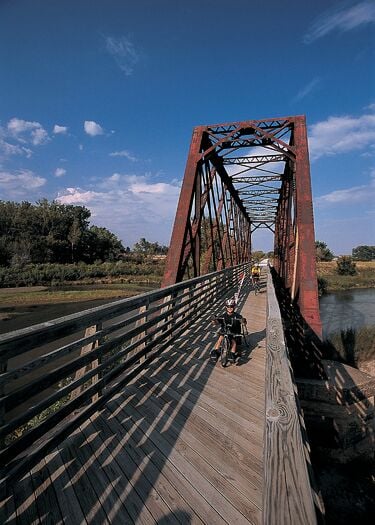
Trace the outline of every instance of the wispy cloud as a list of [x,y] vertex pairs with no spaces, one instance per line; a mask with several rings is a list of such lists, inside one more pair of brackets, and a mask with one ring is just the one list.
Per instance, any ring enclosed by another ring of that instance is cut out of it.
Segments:
[[81,204],[86,206],[91,210],[93,223],[106,227],[117,234],[127,245],[131,245],[141,237],[145,237],[153,241],[165,243],[169,242],[171,228],[175,213],[180,187],[178,183],[153,182],[151,175],[138,176],[115,173],[113,175],[100,181],[94,188],[67,188],[59,193],[57,200],[62,203],[69,204]]
[[23,169],[12,172],[6,171],[0,171],[0,186],[2,198],[11,200],[15,199],[15,200],[27,197],[28,199],[47,182],[45,178],[35,175],[32,171]]
[[359,150],[371,147],[375,141],[375,114],[365,114],[359,117],[347,116],[336,117],[332,116],[309,127],[309,146],[311,159],[315,160],[323,156],[340,154],[356,150]]
[[321,196],[316,199],[317,205],[343,205],[341,204],[350,205],[355,205],[375,202],[375,168],[370,175],[370,181],[367,185],[354,186],[350,188],[336,190]]
[[304,38],[304,42],[308,44],[334,31],[347,32],[361,25],[375,22],[375,3],[372,1],[364,1],[350,7],[341,7],[324,12],[312,25],[310,29]]
[[109,53],[113,56],[117,64],[124,73],[128,76],[132,75],[135,67],[139,60],[139,54],[134,45],[129,38],[123,36],[118,38],[112,37],[106,37],[106,48]]
[[104,130],[103,129],[99,124],[94,121],[85,121],[84,124],[84,129],[87,134],[91,136],[95,136],[104,134]]
[[109,155],[109,156],[114,157],[124,157],[133,162],[135,162],[138,160],[132,153],[127,150],[122,150],[120,151],[111,152]]
[[12,144],[0,138],[0,159],[4,159],[16,155],[23,155],[29,158],[32,156],[32,150],[24,146],[17,144]]
[[303,99],[311,93],[316,87],[320,83],[320,79],[316,76],[314,79],[310,81],[307,85],[300,90],[294,98],[294,102],[299,101]]

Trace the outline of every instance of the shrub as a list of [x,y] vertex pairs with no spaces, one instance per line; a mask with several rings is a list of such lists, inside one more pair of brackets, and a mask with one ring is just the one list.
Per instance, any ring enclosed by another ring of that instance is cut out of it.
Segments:
[[328,285],[328,281],[322,277],[318,277],[317,282],[318,280],[318,295],[320,296],[324,295],[327,291]]
[[343,256],[338,258],[337,263],[337,273],[340,275],[355,275],[357,272],[356,268],[356,264],[353,262],[352,257],[348,256]]

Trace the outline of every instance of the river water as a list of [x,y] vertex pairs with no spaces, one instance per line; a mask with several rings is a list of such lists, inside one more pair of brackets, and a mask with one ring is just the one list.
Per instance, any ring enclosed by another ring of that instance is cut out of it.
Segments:
[[[323,336],[325,337],[346,328],[352,327],[375,326],[375,289],[357,289],[337,292],[325,295],[320,298],[320,310],[323,327]],[[17,307],[0,308],[3,317],[0,321],[0,334],[43,322],[107,303],[116,299],[98,300],[82,302]]]
[[320,298],[320,311],[323,328],[323,338],[347,328],[358,328],[366,326],[375,326],[375,289],[359,289],[355,290],[349,290],[326,294]]

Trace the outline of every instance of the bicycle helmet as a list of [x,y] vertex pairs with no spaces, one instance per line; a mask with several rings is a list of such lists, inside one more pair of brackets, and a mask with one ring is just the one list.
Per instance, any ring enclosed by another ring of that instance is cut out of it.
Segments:
[[234,308],[236,303],[234,299],[227,299],[225,302],[225,306],[229,307],[233,307]]

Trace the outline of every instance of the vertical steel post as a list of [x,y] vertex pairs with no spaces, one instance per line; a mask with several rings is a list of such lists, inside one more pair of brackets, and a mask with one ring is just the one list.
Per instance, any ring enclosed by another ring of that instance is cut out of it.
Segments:
[[322,337],[322,328],[320,319],[318,293],[316,273],[316,259],[314,225],[308,148],[305,117],[299,116],[294,118],[294,142],[296,155],[295,166],[295,206],[296,228],[296,255],[295,260],[296,268],[294,268],[295,281],[292,292],[292,300],[298,295],[298,302],[302,316],[318,336]]

